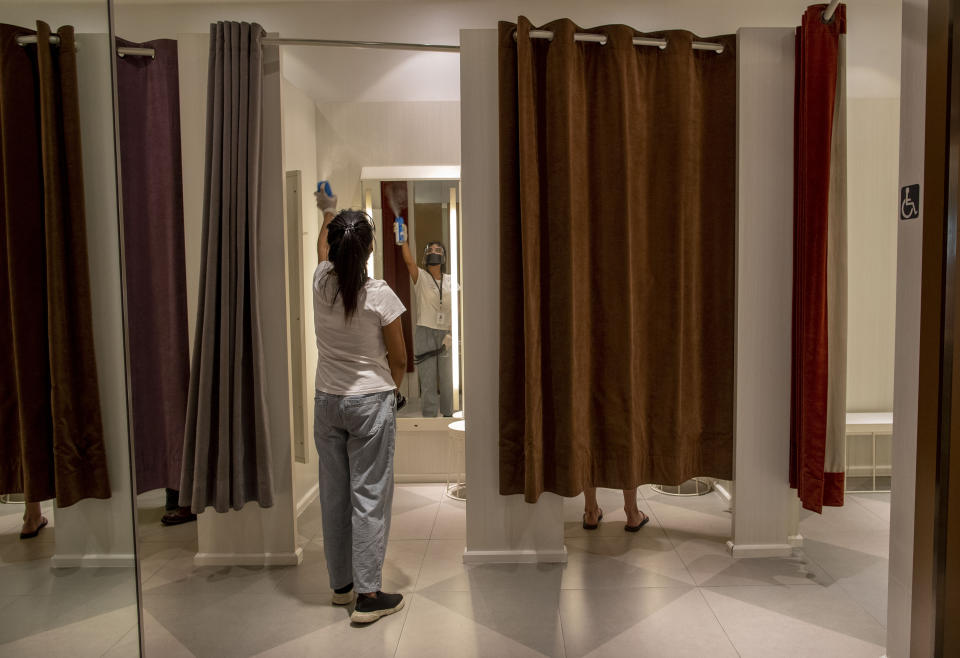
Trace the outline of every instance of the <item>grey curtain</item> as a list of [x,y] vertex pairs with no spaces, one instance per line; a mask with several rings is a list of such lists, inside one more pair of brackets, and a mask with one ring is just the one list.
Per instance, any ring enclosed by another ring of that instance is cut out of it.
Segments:
[[196,513],[211,505],[219,512],[242,508],[250,500],[269,508],[274,500],[261,330],[257,264],[258,256],[259,188],[261,176],[262,74],[261,40],[265,33],[258,24],[222,22],[211,25],[206,130],[206,155],[200,287],[186,417],[180,503]]
[[168,38],[139,44],[117,39],[117,46],[154,48],[155,57],[117,56],[121,169],[123,178],[124,255],[136,480],[137,493],[163,488],[178,489],[182,472],[183,440],[189,376],[189,343],[187,313],[177,42]]

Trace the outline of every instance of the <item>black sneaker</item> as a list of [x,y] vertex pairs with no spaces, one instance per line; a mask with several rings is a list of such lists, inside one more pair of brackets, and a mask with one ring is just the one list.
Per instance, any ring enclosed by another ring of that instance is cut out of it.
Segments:
[[332,603],[335,605],[347,605],[353,601],[354,597],[353,586],[353,582],[352,582],[345,586],[334,590],[332,598]]
[[379,591],[376,598],[362,595],[357,596],[355,609],[351,615],[351,621],[357,623],[371,623],[384,616],[392,614],[403,608],[404,603],[402,594],[388,594]]

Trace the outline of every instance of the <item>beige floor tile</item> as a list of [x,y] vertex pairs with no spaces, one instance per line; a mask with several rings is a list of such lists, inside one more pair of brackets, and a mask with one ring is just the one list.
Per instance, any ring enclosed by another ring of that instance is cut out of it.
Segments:
[[[122,608],[87,617],[80,621],[45,629],[13,641],[0,645],[0,655],[7,656],[47,658],[61,656],[65,658],[98,657],[105,654],[136,626],[136,606]],[[38,609],[36,614],[43,614]],[[137,654],[126,654],[132,656]]]
[[556,593],[531,589],[513,590],[432,591],[428,593],[419,592],[413,598],[396,654],[397,658],[423,658],[456,656],[462,658],[497,656],[497,658],[563,656],[563,647]]
[[431,534],[431,539],[453,539],[466,540],[466,502],[445,498],[440,505]]
[[460,540],[430,540],[416,587],[418,592],[431,591],[466,591],[476,589],[489,590],[508,589],[513,590],[526,589],[557,592],[560,588],[563,570],[563,566],[559,564],[497,564],[465,565],[462,561],[464,542]]
[[812,586],[792,586],[781,588],[758,587],[704,588],[703,594],[739,653],[744,658],[776,656],[780,658],[823,658],[827,656],[842,656],[846,658],[875,658],[883,654],[885,630],[841,589]]
[[564,590],[560,597],[560,613],[567,658],[641,656],[661,656],[673,658],[700,658],[707,656],[722,658],[735,658],[737,654],[708,606],[695,588],[648,588],[617,591],[614,596],[609,592],[594,590]]
[[646,587],[688,587],[694,584],[693,580],[684,564],[665,535],[656,528],[645,528],[638,533],[624,533],[620,536],[598,536],[579,538],[567,538],[568,562],[563,570],[562,589],[616,589]]

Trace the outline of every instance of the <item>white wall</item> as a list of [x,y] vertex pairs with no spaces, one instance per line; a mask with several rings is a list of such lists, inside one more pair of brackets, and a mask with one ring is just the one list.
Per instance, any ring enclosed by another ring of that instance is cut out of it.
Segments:
[[847,409],[851,412],[892,411],[894,396],[894,348],[896,292],[897,217],[899,129],[900,98],[854,98],[849,100],[847,125],[848,139],[848,322]]
[[311,290],[313,272],[317,264],[318,212],[312,192],[317,181],[316,111],[313,99],[284,78],[282,82],[282,110],[285,171],[300,170],[302,183],[301,200],[302,231],[300,236],[287,236],[298,240],[301,247],[302,276],[299,290],[291,290],[291,300],[296,302],[298,294],[303,294],[302,338],[306,357],[302,370],[303,380],[300,390],[302,400],[293,400],[293,404],[301,404],[303,408],[303,423],[307,463],[294,463],[294,499],[301,507],[318,482],[318,466],[316,450],[313,439],[313,396],[317,357],[317,350],[314,332]]
[[339,196],[339,207],[363,208],[359,172],[363,166],[416,165],[460,165],[460,103],[448,101],[422,101],[417,102],[384,103],[378,102],[318,103],[316,116],[317,136],[317,171],[322,178],[328,178]]

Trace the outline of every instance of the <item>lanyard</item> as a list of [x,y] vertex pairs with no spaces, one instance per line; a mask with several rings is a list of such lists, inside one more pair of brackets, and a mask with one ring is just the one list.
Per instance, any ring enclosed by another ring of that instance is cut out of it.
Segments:
[[443,275],[441,275],[441,282],[439,282],[433,278],[432,274],[428,273],[431,279],[434,283],[437,288],[439,293],[440,303],[442,307],[443,290],[442,289],[442,279]]

